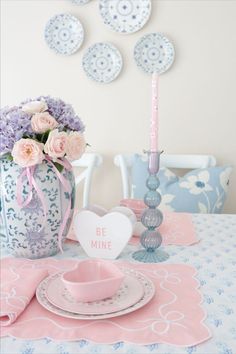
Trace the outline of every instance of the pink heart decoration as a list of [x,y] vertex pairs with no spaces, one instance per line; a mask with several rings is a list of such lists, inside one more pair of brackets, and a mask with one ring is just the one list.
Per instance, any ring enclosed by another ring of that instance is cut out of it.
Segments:
[[131,238],[133,229],[133,225],[128,217],[118,212],[112,212],[108,213],[103,216],[99,216],[93,212],[86,210],[84,210],[75,215],[74,222],[74,229],[76,236],[82,247],[88,256],[98,258],[113,259],[117,258]]

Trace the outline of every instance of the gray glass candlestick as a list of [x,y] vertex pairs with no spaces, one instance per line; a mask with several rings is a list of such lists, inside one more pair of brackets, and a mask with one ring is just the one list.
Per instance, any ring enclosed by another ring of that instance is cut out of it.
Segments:
[[141,216],[141,222],[147,228],[141,235],[140,240],[141,244],[145,249],[137,251],[132,254],[133,258],[138,261],[148,263],[157,263],[162,262],[168,259],[169,255],[161,249],[158,248],[161,246],[162,241],[162,237],[160,233],[157,229],[161,224],[163,220],[163,215],[161,211],[157,208],[161,202],[161,196],[159,192],[157,192],[160,183],[157,175],[159,168],[160,156],[161,152],[148,152],[148,169],[149,175],[147,179],[146,184],[148,190],[144,197],[144,203],[148,206],[143,212]]

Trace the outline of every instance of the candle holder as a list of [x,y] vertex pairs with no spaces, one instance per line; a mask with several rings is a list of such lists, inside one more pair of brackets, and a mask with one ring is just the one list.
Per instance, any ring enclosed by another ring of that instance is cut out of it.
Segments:
[[140,242],[144,249],[145,250],[140,250],[133,253],[132,256],[135,260],[146,263],[157,263],[162,262],[168,259],[169,255],[161,249],[159,249],[162,243],[162,237],[160,233],[156,228],[160,226],[163,220],[163,215],[161,211],[157,208],[161,202],[161,196],[157,189],[160,184],[157,174],[159,170],[160,156],[161,152],[152,152],[148,151],[148,169],[149,175],[147,179],[146,184],[148,190],[144,197],[144,203],[149,207],[143,210],[141,217],[141,222],[147,229],[141,234],[140,238]]

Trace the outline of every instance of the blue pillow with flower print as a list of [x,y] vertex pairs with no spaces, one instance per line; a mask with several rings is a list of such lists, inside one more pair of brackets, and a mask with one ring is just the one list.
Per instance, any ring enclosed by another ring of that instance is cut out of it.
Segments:
[[[167,168],[160,168],[158,175],[160,182],[159,192],[162,194],[162,201],[160,207],[163,210],[180,212],[201,213],[221,213],[226,199],[229,182],[229,178],[232,171],[232,166],[219,166],[193,170],[182,177],[179,177]],[[147,168],[147,161],[144,161],[141,155],[136,155],[135,154],[131,173],[132,177],[132,197],[136,199],[142,199],[147,190],[146,181],[148,175]]]

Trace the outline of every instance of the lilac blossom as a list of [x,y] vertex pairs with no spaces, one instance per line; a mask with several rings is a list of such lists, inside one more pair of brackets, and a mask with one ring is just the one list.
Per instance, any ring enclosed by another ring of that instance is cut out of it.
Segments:
[[0,110],[0,155],[11,152],[12,149],[16,141],[20,140],[23,137],[29,137],[36,138],[36,137],[32,130],[31,125],[31,119],[32,115],[21,110],[24,104],[33,101],[38,101],[43,100],[47,103],[48,109],[47,111],[58,121],[60,130],[69,130],[83,132],[85,128],[83,123],[79,117],[76,114],[72,106],[59,99],[48,96],[41,96],[34,99],[29,99],[23,102],[18,106],[10,107],[12,108],[6,107]]
[[43,100],[47,103],[48,107],[48,112],[57,120],[60,125],[60,129],[65,129],[76,131],[84,132],[85,128],[84,125],[81,120],[75,112],[73,108],[70,104],[65,103],[62,99],[55,98],[48,96],[41,96],[34,99],[30,99],[22,103],[21,106],[31,101],[36,101]]
[[11,151],[16,141],[17,141],[26,135],[29,136],[34,136],[33,132],[31,128],[31,115],[24,112],[17,106],[11,108],[7,107],[0,110],[0,155],[7,153]]

